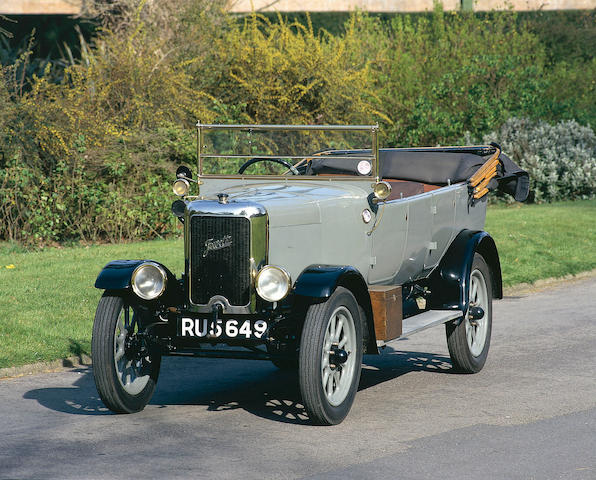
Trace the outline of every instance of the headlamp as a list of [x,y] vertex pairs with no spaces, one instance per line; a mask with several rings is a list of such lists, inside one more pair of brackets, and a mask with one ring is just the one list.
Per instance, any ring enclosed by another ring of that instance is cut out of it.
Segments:
[[179,178],[174,182],[173,187],[173,192],[177,195],[182,197],[187,195],[190,189],[189,181],[183,178]]
[[152,262],[145,262],[138,266],[134,271],[132,275],[131,282],[132,288],[135,294],[142,299],[147,300],[152,300],[159,297],[164,292],[167,281],[167,275],[164,269],[159,264]]
[[289,292],[291,285],[290,275],[286,271],[280,267],[268,265],[260,270],[256,278],[256,289],[259,296],[269,302],[276,302],[281,300],[286,297]]

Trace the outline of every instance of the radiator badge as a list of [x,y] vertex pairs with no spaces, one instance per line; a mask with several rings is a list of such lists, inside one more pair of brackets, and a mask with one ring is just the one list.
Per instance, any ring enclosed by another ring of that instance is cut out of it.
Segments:
[[204,244],[204,251],[202,257],[204,258],[208,255],[210,251],[220,250],[227,247],[232,246],[233,243],[231,235],[226,235],[220,239],[207,239]]

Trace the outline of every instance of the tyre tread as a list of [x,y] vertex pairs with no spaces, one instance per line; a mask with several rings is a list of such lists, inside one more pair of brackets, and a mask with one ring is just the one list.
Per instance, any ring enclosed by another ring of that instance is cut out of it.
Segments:
[[133,396],[124,391],[116,378],[111,351],[113,347],[115,326],[113,322],[115,317],[117,318],[123,306],[123,301],[122,297],[105,294],[100,300],[97,308],[93,326],[92,343],[93,375],[100,398],[107,408],[116,413],[133,413],[142,410],[148,402],[153,394],[159,369],[159,359],[155,359],[156,364],[149,380],[142,392]]
[[472,271],[477,268],[482,272],[485,279],[489,305],[490,305],[489,312],[485,312],[490,316],[486,342],[484,349],[481,355],[477,358],[472,356],[467,343],[465,328],[465,318],[457,326],[451,322],[445,324],[448,348],[452,364],[454,370],[461,373],[478,373],[484,366],[490,345],[490,340],[492,328],[492,287],[489,267],[481,254],[475,253],[471,270]]
[[[350,291],[342,287],[338,287],[332,296],[325,302],[313,304],[308,308],[301,337],[299,360],[299,382],[304,406],[312,423],[316,425],[334,425],[340,423],[345,417],[351,408],[359,382],[361,370],[362,346],[362,332],[360,316],[360,309],[356,300]],[[321,354],[320,347],[324,338],[330,307],[330,303],[336,298],[347,293],[355,305],[353,316],[357,336],[361,338],[355,342],[361,359],[357,362],[354,381],[356,385],[354,391],[348,394],[343,407],[338,409],[332,414],[325,409],[323,404],[327,400],[322,398],[322,390],[319,377],[316,373],[320,367],[319,360]]]

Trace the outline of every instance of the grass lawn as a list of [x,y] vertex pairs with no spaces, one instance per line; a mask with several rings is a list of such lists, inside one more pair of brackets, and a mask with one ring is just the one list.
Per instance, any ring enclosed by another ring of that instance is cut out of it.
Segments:
[[[94,288],[95,278],[105,264],[111,260],[122,258],[149,258],[162,261],[178,276],[184,267],[183,240],[160,240],[118,245],[102,245],[85,247],[52,248],[31,252],[24,252],[9,246],[0,246],[0,368],[56,359],[90,352],[90,340],[94,312],[102,292]],[[13,264],[15,268],[5,268]]]
[[[96,276],[108,261],[120,258],[150,258],[163,262],[177,274],[183,270],[183,243],[181,239],[114,245],[105,245],[85,247],[52,248],[31,252],[9,245],[0,245],[0,368],[56,359],[90,351],[90,339],[94,312],[101,293],[93,287]],[[596,200],[542,205],[522,205],[490,207],[487,220],[487,229],[495,239],[500,253],[505,285],[534,281],[541,278],[556,277],[596,268]]]
[[487,214],[486,229],[494,238],[499,252],[505,287],[525,282],[532,283],[539,279],[564,276],[590,270],[596,268],[596,200],[561,202],[551,204],[529,205],[517,204],[509,206],[490,206]]

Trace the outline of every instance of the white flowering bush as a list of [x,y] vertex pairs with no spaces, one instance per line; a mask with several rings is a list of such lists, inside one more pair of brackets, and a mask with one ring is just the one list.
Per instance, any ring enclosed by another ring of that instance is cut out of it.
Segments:
[[583,126],[572,120],[562,121],[553,125],[541,121],[513,118],[503,124],[499,130],[483,136],[482,143],[497,142],[506,154],[530,175],[531,198],[536,202],[549,202],[559,200],[584,199],[596,197],[596,134],[590,126]]

